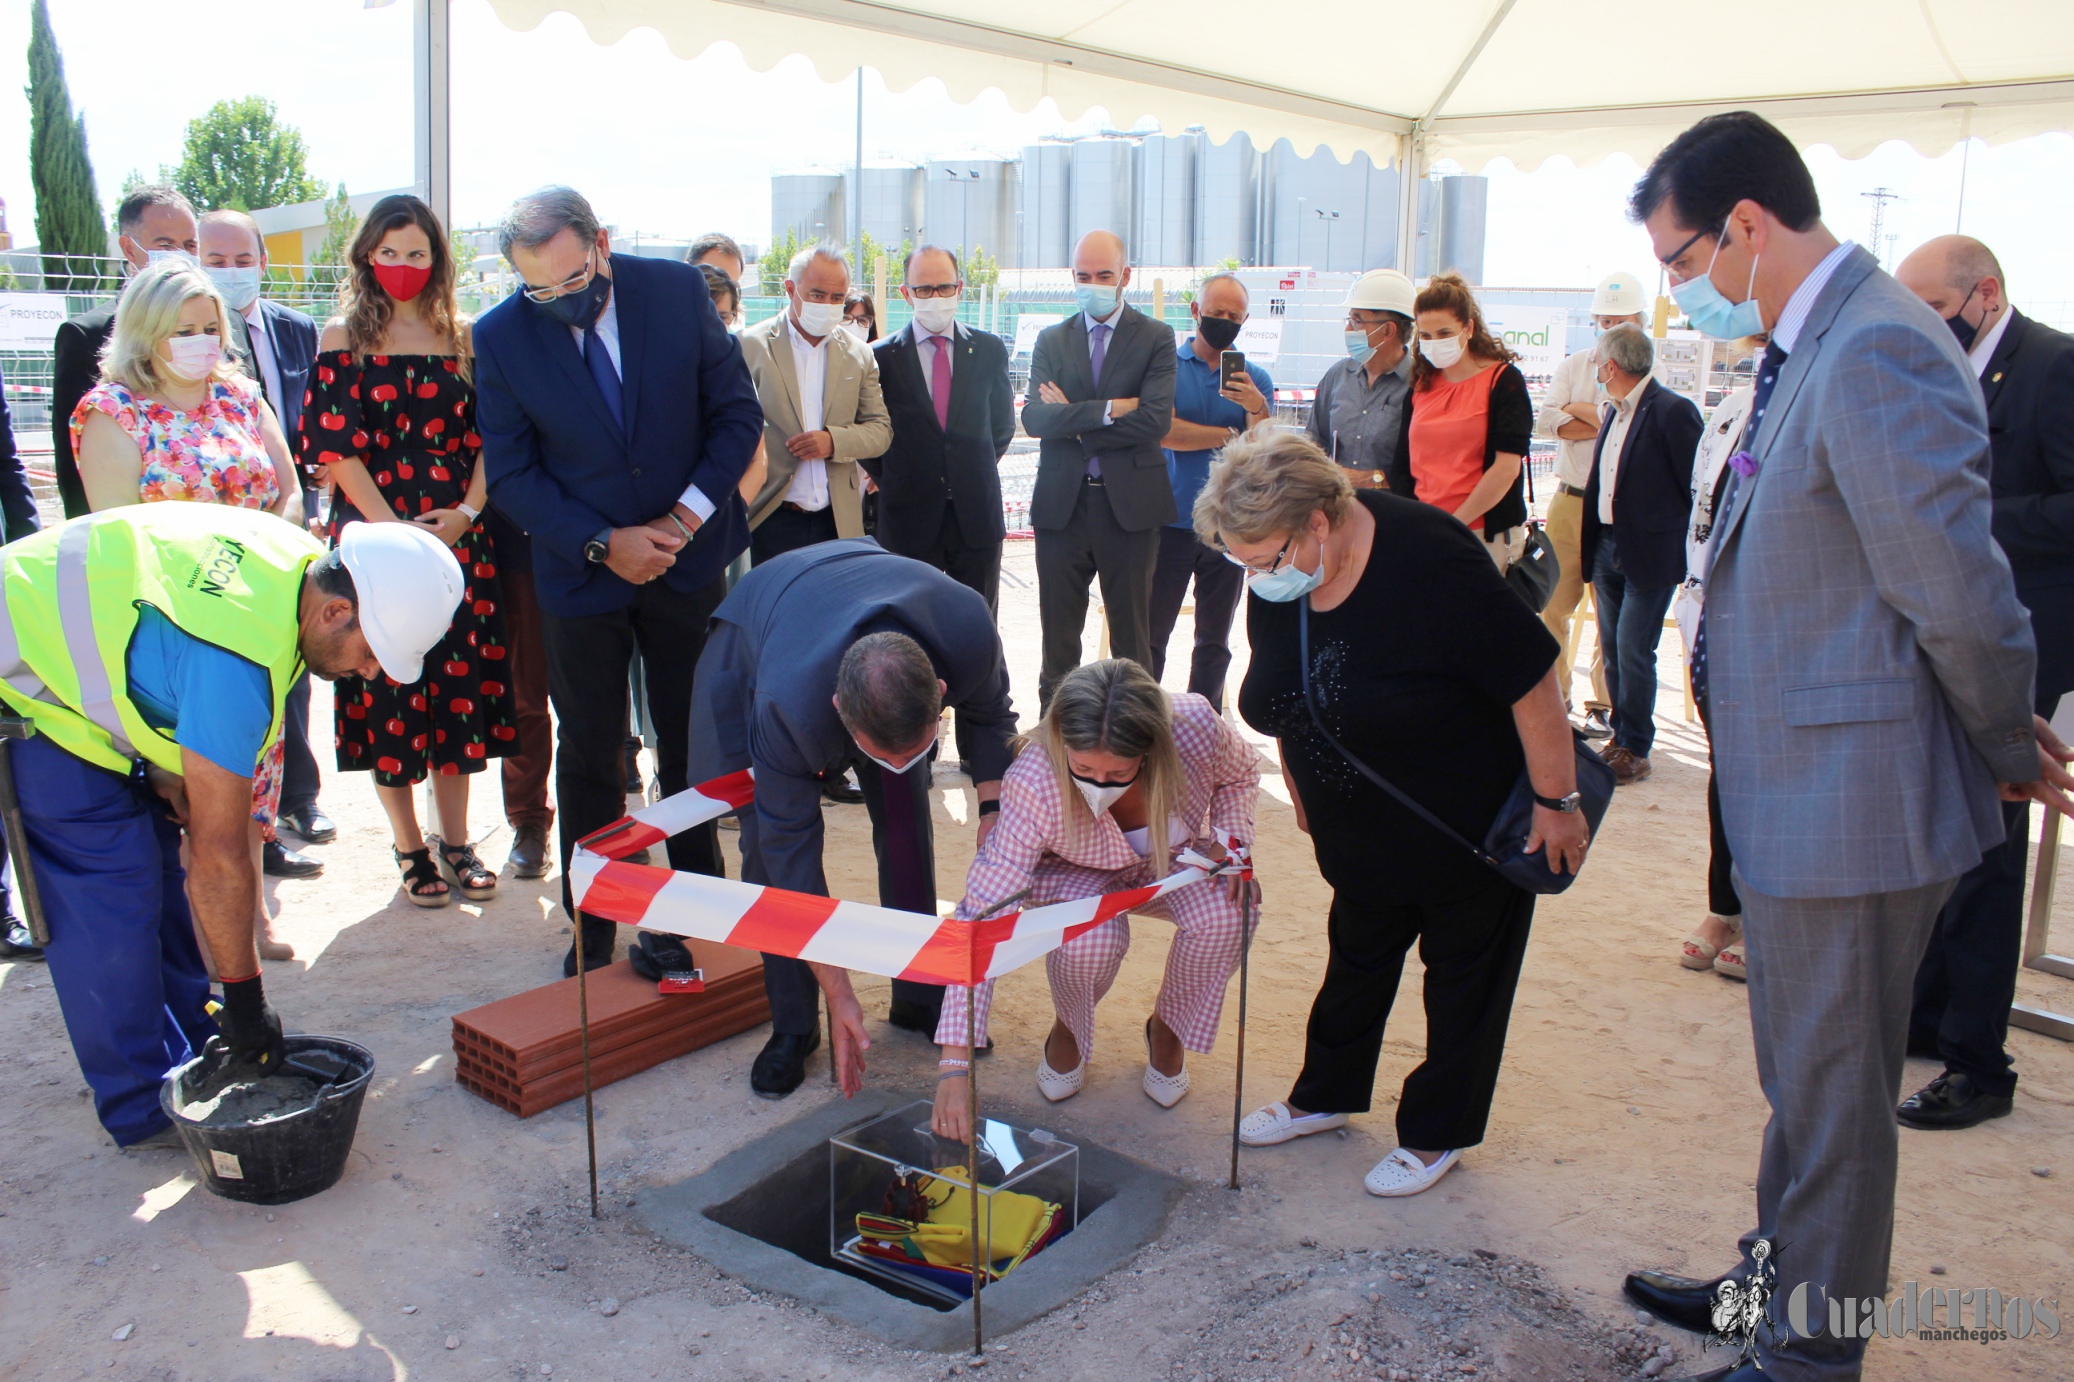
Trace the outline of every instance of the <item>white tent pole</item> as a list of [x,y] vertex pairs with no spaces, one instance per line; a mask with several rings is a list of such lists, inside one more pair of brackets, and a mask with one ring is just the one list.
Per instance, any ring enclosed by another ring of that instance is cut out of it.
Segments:
[[1481,32],[1428,109],[1409,132],[1400,139],[1400,191],[1398,237],[1398,269],[1409,277],[1416,275],[1416,251],[1418,236],[1419,196],[1426,166],[1426,139],[1431,126],[1515,6],[1517,0],[1500,0]]
[[856,273],[860,281],[865,271],[863,260],[863,202],[862,173],[863,135],[862,124],[864,100],[864,68],[860,65],[856,70],[855,136],[852,197],[854,202],[852,243],[854,247],[853,258]]
[[418,194],[451,232],[450,133],[450,35],[449,0],[413,0],[414,98],[414,183]]

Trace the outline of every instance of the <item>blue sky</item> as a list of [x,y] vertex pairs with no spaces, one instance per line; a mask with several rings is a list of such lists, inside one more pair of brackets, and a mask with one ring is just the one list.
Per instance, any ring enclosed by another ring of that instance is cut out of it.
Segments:
[[[503,29],[482,0],[454,0],[455,212],[462,224],[492,221],[514,194],[547,181],[566,181],[586,191],[608,222],[652,233],[686,235],[719,228],[755,241],[768,235],[768,175],[807,163],[847,163],[853,151],[854,85],[822,82],[802,58],[757,74],[725,44],[692,61],[676,59],[649,30],[601,49],[568,16],[555,15],[530,34]],[[177,161],[183,124],[222,97],[267,95],[307,138],[313,175],[364,192],[411,181],[409,1],[369,11],[357,0],[228,0],[180,9],[156,0],[51,0],[52,14],[105,198],[111,199],[127,171]],[[1530,175],[1493,163],[1485,278],[1493,285],[1583,286],[1617,268],[1647,269],[1647,244],[1621,211],[1638,168],[1620,157],[1583,170],[1556,159]],[[1988,241],[2004,261],[2017,302],[2074,326],[2074,258],[2066,250],[2074,214],[2074,136],[2049,135],[1992,148],[1974,144],[1967,169],[1964,229]],[[1069,123],[1050,104],[1019,114],[997,92],[959,106],[933,80],[896,95],[866,74],[865,156],[922,158],[976,148],[1010,153],[1034,137],[1109,124],[1101,115]],[[1886,215],[1899,252],[1958,223],[1959,151],[1928,159],[1893,143],[1856,162],[1809,150],[1831,228],[1863,241],[1872,206],[1861,194],[1881,185],[1901,194]],[[34,237],[26,152],[27,106],[17,81],[0,82],[0,191],[17,244]],[[0,3],[0,54],[26,53],[28,0]],[[1108,113],[1127,127],[1136,112]]]

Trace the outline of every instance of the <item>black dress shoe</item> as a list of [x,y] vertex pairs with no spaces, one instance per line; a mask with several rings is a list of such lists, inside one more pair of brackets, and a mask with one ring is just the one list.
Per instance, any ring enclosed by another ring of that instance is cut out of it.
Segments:
[[1624,1293],[1632,1303],[1661,1320],[1691,1332],[1705,1334],[1712,1328],[1711,1311],[1717,1289],[1727,1276],[1706,1280],[1691,1279],[1656,1272],[1645,1271],[1628,1274],[1624,1283]]
[[752,1090],[759,1096],[773,1099],[785,1097],[798,1088],[804,1079],[806,1058],[821,1044],[819,1030],[807,1035],[774,1034],[752,1064],[750,1080]]
[[822,791],[825,798],[834,803],[849,805],[864,803],[865,798],[860,786],[851,785],[845,776],[838,774],[823,778]]
[[24,962],[36,962],[46,960],[45,951],[34,944],[26,923],[9,919],[0,928],[0,960]]
[[515,877],[522,879],[539,879],[550,871],[545,827],[535,824],[518,826],[508,857]]
[[1969,1075],[1947,1069],[1924,1088],[1902,1102],[1897,1111],[1897,1118],[1903,1125],[1924,1130],[1952,1130],[1968,1128],[1990,1119],[2006,1116],[2013,1110],[2013,1096],[1988,1094]]
[[1582,724],[1582,731],[1587,739],[1594,740],[1610,738],[1613,732],[1608,711],[1595,709],[1588,712]]
[[292,851],[277,839],[263,845],[263,872],[270,877],[305,879],[320,876],[326,867],[321,860]]
[[280,811],[277,818],[278,822],[310,844],[325,844],[335,840],[338,832],[335,824],[314,801],[306,805]]

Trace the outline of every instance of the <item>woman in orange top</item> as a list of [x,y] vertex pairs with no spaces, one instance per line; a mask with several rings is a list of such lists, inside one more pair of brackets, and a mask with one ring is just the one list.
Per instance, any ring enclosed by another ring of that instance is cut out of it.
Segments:
[[1522,483],[1523,460],[1529,449],[1534,416],[1524,377],[1511,362],[1515,356],[1490,333],[1468,283],[1451,270],[1431,278],[1415,299],[1418,356],[1414,363],[1407,454],[1414,496],[1422,501],[1448,510],[1479,534],[1501,572],[1520,552],[1527,515]]

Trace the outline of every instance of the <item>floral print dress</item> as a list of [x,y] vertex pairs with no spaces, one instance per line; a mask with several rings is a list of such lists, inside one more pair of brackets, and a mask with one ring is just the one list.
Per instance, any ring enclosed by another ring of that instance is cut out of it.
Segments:
[[[479,521],[453,546],[467,583],[452,626],[425,658],[423,679],[406,687],[383,675],[369,682],[350,675],[338,679],[334,694],[338,768],[372,771],[379,786],[408,786],[422,781],[430,771],[448,775],[479,772],[489,759],[507,756],[515,749],[515,707],[509,689],[508,651],[493,539]],[[474,392],[456,356],[372,354],[357,360],[349,350],[322,353],[314,367],[302,417],[299,452],[310,467],[359,458],[397,518],[407,519],[460,504],[480,459],[480,439],[474,429]],[[330,517],[334,545],[342,527],[363,517],[337,489]]]
[[[96,411],[107,416],[137,443],[141,454],[140,495],[142,502],[178,501],[223,503],[251,509],[271,509],[281,500],[281,482],[263,443],[260,387],[248,377],[236,376],[212,381],[201,407],[189,411],[137,394],[119,382],[103,380],[82,398],[69,421],[73,452],[77,456],[88,417]],[[254,770],[252,812],[266,839],[274,839],[274,822],[281,793],[284,745],[278,735]]]

